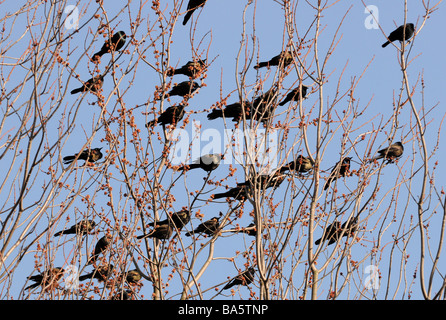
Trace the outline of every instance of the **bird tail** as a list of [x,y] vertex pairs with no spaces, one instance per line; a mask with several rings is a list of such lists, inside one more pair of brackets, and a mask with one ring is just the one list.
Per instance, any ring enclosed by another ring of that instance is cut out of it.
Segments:
[[281,106],[285,105],[288,101],[286,101],[285,99],[279,103],[279,106]]
[[104,55],[105,53],[105,52],[101,50],[97,52],[93,55],[92,60],[95,61]]
[[[187,166],[189,170],[192,169],[200,168],[200,164],[192,163],[194,164],[191,164],[187,165]],[[186,166],[183,166],[179,167],[177,171],[182,171],[184,170]]]
[[329,186],[333,180],[333,178],[329,178],[326,182],[324,186],[324,189],[322,190],[327,190]]
[[226,198],[227,197],[227,193],[217,193],[219,194],[214,194],[213,200],[214,199]]
[[156,122],[155,120],[151,120],[153,121],[149,121],[146,125],[147,128],[150,128],[154,126]]
[[65,164],[69,164],[73,162],[76,157],[74,156],[67,156],[63,158],[63,163]]
[[382,48],[384,48],[391,43],[388,41],[386,42],[382,45]]
[[191,18],[193,11],[188,11],[185,16],[182,24],[185,25],[186,25],[189,19]]
[[64,232],[63,230],[58,232],[57,232],[53,235],[56,237],[61,235],[65,233]]
[[319,245],[321,241],[322,238],[320,238],[316,240],[315,243],[317,245]]
[[80,87],[71,91],[71,94],[75,94],[81,92],[82,91],[82,87]]
[[375,162],[373,161],[378,160],[384,158],[384,156],[383,155],[379,155],[375,157],[370,159],[369,162]]
[[81,281],[87,280],[88,279],[92,277],[92,274],[91,273],[89,274],[79,276],[78,280]]
[[254,65],[254,69],[257,69],[268,66],[268,62],[262,62],[258,63],[255,67]]
[[32,289],[37,287],[41,284],[37,283],[33,283],[35,284],[32,284],[25,288],[24,290]]
[[220,117],[223,117],[223,111],[218,109],[214,109],[211,113],[207,115],[208,120],[212,120],[216,119]]
[[144,234],[144,235],[137,236],[137,239],[143,239],[149,236],[147,235]]

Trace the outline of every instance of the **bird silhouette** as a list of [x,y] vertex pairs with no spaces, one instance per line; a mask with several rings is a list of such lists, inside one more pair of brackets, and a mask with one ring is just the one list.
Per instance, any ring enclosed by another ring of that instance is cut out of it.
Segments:
[[96,60],[103,55],[110,52],[114,51],[118,51],[124,46],[126,41],[126,37],[127,37],[124,31],[119,31],[114,34],[109,39],[105,41],[103,45],[99,51],[93,55],[93,60]]
[[227,192],[219,193],[213,195],[213,199],[228,198],[233,198],[236,200],[243,201],[247,200],[250,194],[250,186],[246,184],[242,183],[242,184],[228,190]]
[[63,162],[65,165],[68,164],[72,163],[76,158],[79,160],[84,160],[87,162],[95,162],[101,159],[103,155],[100,150],[103,148],[95,148],[93,149],[88,149],[84,150],[81,152],[74,155],[67,156],[63,158]]
[[59,280],[60,280],[64,273],[64,269],[60,267],[56,267],[45,271],[43,273],[27,277],[27,279],[28,279],[36,283],[34,283],[26,287],[24,290],[33,289],[39,286],[52,288],[57,286]]
[[229,289],[237,285],[242,285],[246,286],[253,282],[255,273],[255,269],[253,267],[249,267],[248,269],[231,279],[223,288],[223,290]]
[[282,106],[291,101],[296,101],[297,103],[300,99],[300,91],[301,93],[302,98],[305,98],[307,94],[308,88],[307,86],[303,85],[301,86],[296,88],[289,92],[285,98],[285,99],[280,102],[279,105]]
[[345,158],[339,161],[332,170],[324,186],[324,190],[328,189],[329,185],[338,178],[346,176],[349,173],[351,157],[345,157]]
[[87,263],[87,264],[91,264],[96,262],[99,255],[105,251],[109,246],[112,239],[111,235],[109,235],[107,234],[98,240],[95,246],[95,247],[94,251],[92,255],[89,259]]
[[204,233],[208,235],[212,235],[218,231],[219,227],[219,217],[214,217],[200,224],[192,231],[188,232],[184,235],[189,236],[190,236],[194,234],[203,233]]
[[173,228],[172,224],[168,223],[166,224],[156,224],[154,228],[150,233],[138,236],[137,239],[154,238],[161,240],[165,240],[169,239],[173,232]]
[[399,26],[398,28],[391,32],[389,36],[388,37],[388,41],[387,41],[383,44],[382,45],[383,48],[390,44],[392,42],[397,40],[399,41],[403,41],[408,40],[413,36],[414,32],[414,24],[412,23],[407,23],[409,24]]
[[93,271],[87,274],[79,276],[79,281],[83,281],[89,279],[96,279],[101,282],[105,282],[111,275],[114,268],[115,267],[111,264],[106,264],[108,265],[103,265],[96,267],[95,267]]
[[88,91],[96,93],[99,92],[102,87],[103,87],[104,79],[103,75],[98,75],[88,80],[80,87],[72,90],[70,94],[75,94],[80,92],[84,92]]
[[172,214],[166,219],[164,220],[152,222],[148,224],[149,226],[153,227],[157,225],[165,225],[169,224],[174,225],[176,229],[180,230],[190,221],[191,217],[191,213],[189,210],[185,209],[180,211],[179,211]]
[[184,166],[179,167],[177,170],[179,171],[187,169],[189,170],[199,168],[207,172],[210,172],[216,169],[220,164],[223,154],[206,154],[197,159],[191,164]]
[[173,125],[177,125],[183,118],[185,114],[185,106],[183,105],[179,105],[175,106],[171,106],[166,109],[157,119],[158,120],[153,120],[147,123],[146,126],[148,128],[152,127],[157,123],[161,125],[166,125],[170,124]]
[[206,59],[202,60],[200,59],[196,59],[198,60],[188,61],[186,64],[179,68],[175,69],[169,69],[167,73],[167,75],[171,77],[171,76],[180,74],[185,75],[191,78],[197,78],[206,67]]
[[313,168],[313,164],[310,158],[305,157],[301,155],[298,155],[295,160],[292,161],[282,166],[277,170],[282,173],[286,171],[295,171],[301,173],[305,173],[311,171]]
[[356,231],[358,227],[358,217],[354,217],[347,221],[341,225],[341,221],[335,221],[326,228],[321,238],[315,241],[315,244],[318,245],[322,242],[328,240],[328,246],[336,242],[341,239],[341,237],[353,235]]
[[294,60],[293,55],[291,51],[282,51],[282,52],[268,61],[263,62],[259,62],[258,64],[253,67],[257,69],[265,67],[269,68],[271,66],[278,66],[281,62],[283,67],[285,67],[292,63]]
[[84,235],[93,230],[96,224],[93,220],[82,220],[69,228],[55,233],[54,236],[59,236],[63,234],[75,234]]
[[391,161],[403,155],[404,149],[403,145],[401,142],[392,143],[389,147],[382,149],[378,151],[378,156],[375,157],[370,160],[372,163],[374,160],[378,160],[384,158],[385,158],[390,161]]
[[191,17],[194,11],[205,4],[206,0],[189,0],[187,8],[187,11],[182,24],[185,26]]
[[250,119],[251,102],[246,100],[242,103],[238,102],[232,103],[221,109],[213,109],[207,116],[208,120],[213,120],[219,118],[232,118],[232,122],[239,122],[242,118],[244,111],[246,119]]

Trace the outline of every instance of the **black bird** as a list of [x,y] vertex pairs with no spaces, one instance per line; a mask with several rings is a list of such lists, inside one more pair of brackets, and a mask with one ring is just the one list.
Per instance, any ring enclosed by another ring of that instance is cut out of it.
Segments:
[[127,37],[124,31],[119,31],[112,35],[113,36],[107,40],[106,40],[101,49],[101,50],[94,54],[92,59],[95,60],[107,53],[114,51],[118,51],[124,46],[126,41],[126,37]]
[[93,230],[96,224],[97,223],[92,220],[82,220],[69,228],[55,233],[54,236],[59,236],[63,234],[75,234],[84,235]]
[[[300,87],[295,88],[290,92],[288,93],[284,100],[279,103],[280,106],[282,106],[286,104],[287,102],[292,101],[299,101],[300,97],[300,91],[302,91],[301,96],[302,94],[302,98],[305,98],[307,94],[308,87],[304,85],[303,85]],[[302,88],[302,90],[299,89]]]
[[153,120],[147,123],[146,126],[148,128],[154,126],[156,122],[157,123],[163,125],[171,124],[176,125],[182,120],[185,114],[185,106],[183,105],[179,105],[175,106],[172,106],[168,107],[165,111],[161,113],[157,120]]
[[397,142],[393,144],[392,144],[388,147],[378,151],[379,155],[375,157],[370,160],[372,163],[374,160],[378,160],[384,158],[385,158],[390,161],[401,156],[404,152],[404,148],[401,142]]
[[169,239],[173,232],[173,228],[171,224],[167,223],[168,224],[156,224],[154,228],[149,234],[145,234],[137,237],[137,239],[152,238],[156,238],[160,240],[165,240]]
[[134,269],[129,271],[125,274],[125,278],[127,282],[131,284],[135,284],[139,282],[142,278],[142,276],[140,272],[136,269]]
[[100,150],[103,148],[95,148],[93,149],[88,149],[84,150],[80,153],[71,156],[67,156],[63,158],[63,163],[65,164],[69,164],[73,162],[76,158],[79,160],[84,160],[87,162],[95,162],[102,158],[103,155]]
[[49,286],[53,287],[57,286],[58,281],[60,280],[64,273],[64,269],[59,267],[56,267],[49,270],[44,271],[42,274],[35,275],[27,277],[27,279],[36,282],[23,289],[26,290],[35,288],[39,286],[45,287]]
[[252,183],[252,186],[256,186],[259,188],[270,188],[272,187],[277,188],[285,179],[286,177],[287,176],[279,171],[276,171],[270,175],[266,174],[257,175],[254,182],[254,179],[250,179],[248,178],[245,182],[239,183],[237,183],[237,186],[250,186]]
[[204,69],[205,69],[206,65],[206,59],[202,60],[198,59],[193,61],[188,61],[185,65],[180,68],[174,69],[169,69],[167,73],[167,75],[171,77],[171,76],[179,74],[185,75],[192,78],[197,78]]
[[315,241],[315,244],[318,245],[323,241],[328,240],[328,246],[340,240],[341,236],[348,236],[353,235],[356,231],[358,227],[358,217],[349,219],[351,221],[347,221],[341,225],[341,221],[335,221],[325,229],[323,236],[319,239]]
[[223,288],[223,290],[229,289],[234,286],[237,285],[242,285],[246,286],[253,282],[254,278],[255,271],[253,267],[249,267],[249,268],[235,277],[230,280]]
[[232,121],[235,122],[239,122],[242,117],[244,109],[245,111],[246,119],[250,119],[250,110],[251,102],[247,101],[243,101],[243,107],[240,102],[236,102],[232,104],[228,105],[223,109],[213,109],[211,113],[207,115],[208,120],[213,120],[219,118],[233,118]]
[[332,170],[324,186],[324,190],[328,189],[329,185],[338,178],[346,176],[346,174],[348,174],[350,167],[350,162],[352,158],[350,157],[345,157],[345,158],[339,161]]
[[244,201],[248,198],[250,191],[250,186],[242,183],[242,184],[228,190],[227,192],[219,193],[213,195],[213,199],[228,198],[234,198],[235,200]]
[[301,173],[305,173],[311,171],[313,168],[313,164],[310,158],[305,157],[301,155],[298,155],[296,159],[282,166],[277,170],[282,173],[286,171],[295,171]]
[[201,168],[203,170],[207,172],[210,172],[216,169],[220,164],[223,154],[209,154],[201,156],[199,159],[197,159],[191,164],[179,167],[177,171],[188,169],[188,170],[197,168]]
[[101,282],[104,282],[110,277],[114,267],[111,263],[107,265],[102,265],[97,267],[91,272],[87,274],[80,276],[79,277],[79,281],[83,281],[89,279],[96,279]]
[[414,32],[414,24],[412,23],[407,23],[409,24],[399,26],[396,30],[392,31],[388,37],[388,41],[385,42],[382,46],[383,48],[390,44],[392,42],[397,40],[400,41],[407,40],[409,39],[413,36]]
[[196,229],[185,234],[186,236],[190,236],[196,233],[204,233],[208,235],[212,235],[218,231],[219,227],[219,217],[214,217],[198,225]]
[[193,81],[184,81],[174,86],[168,93],[169,96],[181,96],[183,97],[192,95],[195,91],[201,87],[197,82]]
[[112,239],[113,238],[109,235],[106,235],[104,236],[97,241],[99,242],[96,243],[94,251],[87,264],[91,264],[95,262],[100,254],[106,250],[109,246]]
[[164,220],[152,222],[147,225],[154,227],[156,225],[162,225],[173,224],[179,230],[180,230],[190,221],[191,217],[191,213],[189,210],[185,209],[174,213],[170,215],[170,217]]
[[278,55],[274,57],[270,60],[265,62],[261,62],[257,64],[257,65],[253,67],[256,69],[264,67],[277,66],[282,62],[283,63],[283,67],[285,67],[292,63],[294,59],[293,60],[293,55],[291,51],[283,51]]
[[191,17],[194,11],[205,4],[206,0],[189,0],[189,2],[187,8],[187,12],[185,16],[183,21],[183,25],[186,25],[188,21]]
[[96,93],[99,92],[103,85],[104,81],[103,82],[104,78],[103,75],[98,75],[94,77],[85,82],[82,86],[71,91],[71,94],[75,94],[80,92],[84,92],[88,91]]
[[265,122],[264,123],[270,119],[274,112],[276,106],[277,94],[277,87],[273,87],[255,99],[252,104],[252,108],[250,110],[250,117],[246,118],[253,119],[258,121]]

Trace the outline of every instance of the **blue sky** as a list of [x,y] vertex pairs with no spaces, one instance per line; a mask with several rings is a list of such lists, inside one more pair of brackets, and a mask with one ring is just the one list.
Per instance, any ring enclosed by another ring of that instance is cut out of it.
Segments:
[[[180,66],[191,60],[191,25],[199,17],[193,39],[194,45],[211,63],[204,81],[205,85],[189,102],[188,111],[194,111],[185,129],[193,136],[193,120],[200,122],[202,132],[208,129],[223,133],[226,128],[221,120],[207,121],[205,110],[237,88],[237,78],[243,63],[236,70],[236,59],[243,39],[248,43],[242,50],[242,63],[245,53],[254,55],[254,60],[249,68],[246,79],[248,85],[256,84],[256,76],[263,76],[269,71],[261,68],[258,75],[252,67],[256,62],[268,60],[280,52],[284,43],[284,15],[281,7],[276,1],[257,1],[246,9],[246,38],[242,37],[242,19],[246,1],[232,0],[222,1],[208,0],[204,8],[196,11],[187,26],[181,26],[182,15],[174,29],[170,54],[170,64]],[[328,105],[335,96],[337,89],[344,94],[352,82],[362,76],[355,90],[355,104],[361,109],[369,105],[354,123],[350,141],[375,128],[381,120],[391,118],[394,98],[398,96],[402,81],[397,50],[392,46],[382,49],[381,45],[386,39],[380,29],[367,29],[364,23],[368,16],[361,1],[341,1],[323,12],[319,42],[319,54],[322,59],[342,18],[344,22],[338,32],[339,43],[328,61],[325,74],[331,76],[324,86],[323,96]],[[411,233],[411,211],[417,213],[407,189],[418,195],[420,187],[417,176],[412,184],[406,183],[397,190],[398,206],[390,195],[385,195],[385,189],[394,187],[401,173],[409,175],[412,159],[416,169],[420,162],[419,145],[414,142],[410,127],[414,123],[409,104],[405,104],[399,116],[400,126],[396,132],[395,141],[405,141],[405,153],[398,165],[392,164],[384,168],[380,184],[383,200],[379,204],[379,209],[363,223],[362,241],[353,246],[350,259],[363,262],[357,273],[364,272],[365,267],[378,261],[383,282],[391,278],[388,291],[378,290],[375,297],[382,298],[407,299],[408,291],[412,291],[412,298],[422,298],[417,281],[408,280],[411,290],[401,289],[398,274],[399,255],[409,255],[404,273],[408,278],[418,269],[418,231]],[[423,79],[424,95],[419,82],[413,97],[418,110],[423,103],[426,111],[439,104],[426,118],[427,125],[426,138],[430,152],[438,139],[444,138],[444,132],[439,133],[444,115],[441,102],[445,100],[444,79],[446,63],[444,59],[445,39],[436,35],[443,25],[442,16],[445,7],[441,3],[411,45],[408,73],[411,86]],[[128,109],[152,100],[155,86],[159,85],[160,77],[147,63],[136,63],[135,46],[130,43],[127,47],[130,53],[119,56],[117,78],[127,67],[131,71],[121,79],[120,87],[122,91],[132,84],[123,97]],[[234,264],[241,268],[246,260],[239,252],[253,252],[251,238],[241,235],[224,235],[215,242],[215,258],[201,280],[203,288],[215,285],[238,273]],[[94,40],[92,47],[88,47],[98,26],[97,20],[87,21],[96,7],[93,2],[79,21],[81,26],[88,21],[88,26],[73,35],[61,54],[84,80],[88,79],[94,66],[83,53],[87,47],[90,55],[100,49],[102,39]],[[63,155],[77,152],[93,133],[100,113],[97,105],[90,104],[98,99],[87,93],[81,103],[74,130],[61,147]],[[202,186],[205,173],[201,171],[191,172],[177,180],[179,174],[167,169],[163,182],[176,181],[172,192],[177,200],[173,209],[177,210],[191,201],[188,192]],[[379,22],[386,35],[402,24],[404,17],[403,2],[376,1],[365,4],[377,6],[379,13]],[[342,135],[342,130],[330,139],[321,164],[321,178],[326,177],[333,164],[339,160]],[[313,20],[315,12],[303,1],[299,1],[296,17],[296,27],[300,35],[304,34]],[[200,210],[206,219],[229,210],[224,202],[217,203],[197,201],[194,210]],[[286,250],[287,272],[296,256],[292,252],[294,244],[302,246],[306,238],[305,228],[298,226]],[[362,288],[359,278],[352,276],[349,286],[353,293],[343,293],[340,298],[371,298],[374,294]],[[153,114],[146,115],[155,104],[134,109],[135,122],[142,131],[141,138],[147,137],[144,124],[154,118]],[[425,12],[421,3],[413,1],[408,4],[407,21],[419,25]],[[359,170],[360,162],[370,147],[367,140],[352,149],[347,148],[353,158],[352,169]],[[277,191],[276,198],[284,212],[300,204],[297,198],[290,205],[287,185],[282,185]],[[147,20],[152,25],[155,16],[148,7],[142,10],[143,23],[134,36],[140,40],[145,34]],[[129,14],[125,11],[110,23],[117,30],[130,31]],[[32,258],[30,254],[24,260],[29,262],[21,274],[14,277],[15,286],[20,289],[26,276],[31,273]],[[430,221],[432,245],[438,238],[440,215],[433,215]],[[352,190],[357,183],[357,176],[338,180],[338,188]],[[245,179],[240,166],[233,164],[238,169],[235,176],[224,181],[224,185],[232,186]],[[440,191],[443,186],[440,179],[446,172],[440,160],[435,173],[435,185]],[[411,238],[407,249],[393,245],[392,237],[395,233],[404,238]],[[53,246],[55,257],[63,253],[62,261],[68,257],[73,242],[68,242],[64,248]],[[296,73],[291,71],[283,83],[282,94],[295,85]],[[386,130],[377,134],[372,152],[386,145]],[[210,177],[218,180],[228,175],[228,165],[222,164]],[[251,222],[249,215],[252,205],[245,203],[245,214],[235,222],[243,226]],[[121,9],[116,1],[103,4],[110,18]],[[249,290],[241,287],[234,297],[220,294],[220,299],[249,298]],[[318,92],[314,91],[304,102],[305,109],[317,106]],[[386,229],[376,255],[370,254],[377,240],[376,231]],[[69,109],[76,105],[80,97],[67,94],[63,102]],[[68,81],[68,92],[80,83],[65,70],[62,74]],[[116,117],[119,106],[111,95],[106,109]],[[341,114],[347,107],[348,102],[345,96],[334,108],[334,114]],[[104,131],[100,129],[94,135],[93,146],[103,146]],[[104,83],[104,96],[108,97],[114,85],[109,74]],[[179,279],[175,279],[166,297],[176,299]],[[108,199],[97,192],[97,202],[106,213]],[[431,169],[444,152],[441,146],[429,162]],[[315,150],[314,140],[315,128],[308,127],[310,149]],[[324,300],[328,295],[328,280],[323,282],[319,297]],[[127,211],[133,206],[122,199],[115,205]],[[271,85],[276,68],[271,68],[271,74],[265,82],[264,91]],[[141,292],[148,298],[151,292],[151,285],[146,281]],[[116,179],[114,187],[117,196],[126,189]],[[146,52],[146,61],[156,63],[151,47]],[[199,199],[206,200],[212,193],[224,191],[224,187],[217,187]],[[302,277],[304,267],[300,262],[294,274],[295,278]],[[103,71],[110,58],[105,56],[98,67]],[[131,17],[135,20],[138,3],[132,3]],[[161,7],[171,11],[171,1],[161,1]],[[296,299],[303,293],[297,288],[288,298]],[[228,104],[239,100],[235,91],[228,99]],[[204,293],[205,300],[211,298],[217,293],[211,290]],[[87,209],[84,203],[76,203],[74,207],[82,211]],[[182,101],[177,97],[173,97],[165,106]],[[305,39],[309,41],[315,36],[313,27]],[[182,76],[174,76],[173,83],[187,80]],[[434,195],[429,209],[435,208],[438,201]],[[305,79],[304,83],[317,89],[311,79]],[[11,2],[1,5],[12,11],[14,6]],[[20,75],[15,75],[11,82],[20,83]],[[391,254],[394,267],[389,271],[388,267]],[[296,127],[292,134],[298,137],[301,132]],[[49,142],[59,137],[55,134],[48,137]],[[328,209],[328,203],[321,199],[321,205]],[[235,264],[227,258],[236,255]],[[283,161],[292,157],[282,153]],[[21,53],[18,47],[10,55]],[[167,275],[173,267],[169,266],[165,269]],[[193,219],[192,224],[196,226],[199,219]],[[312,52],[307,60],[310,65]],[[159,126],[154,132],[162,132]],[[439,267],[445,267],[442,259]],[[185,245],[192,241],[186,238]],[[23,28],[17,24],[15,30]],[[232,122],[227,128],[233,128]]]

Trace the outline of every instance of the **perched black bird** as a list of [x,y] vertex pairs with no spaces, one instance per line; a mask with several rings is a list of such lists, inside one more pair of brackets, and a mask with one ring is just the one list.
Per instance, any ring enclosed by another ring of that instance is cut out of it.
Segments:
[[206,65],[206,59],[202,60],[198,59],[193,61],[188,61],[185,65],[180,68],[174,69],[170,69],[167,73],[167,75],[171,77],[171,76],[179,74],[185,75],[192,78],[197,78],[204,69],[205,69]]
[[258,97],[252,102],[252,107],[250,110],[250,116],[246,118],[252,119],[266,123],[264,122],[268,121],[273,115],[274,111],[276,107],[277,99],[277,88],[272,86],[269,90]]
[[345,158],[339,161],[332,170],[324,186],[324,190],[328,189],[329,185],[338,178],[340,177],[344,177],[349,172],[350,166],[351,157],[345,157]]
[[282,173],[286,171],[295,171],[301,173],[305,173],[311,171],[313,168],[313,164],[310,158],[305,157],[301,155],[298,155],[296,159],[282,166],[277,170]]
[[218,231],[219,227],[219,217],[214,217],[198,225],[196,229],[185,234],[186,236],[190,236],[196,233],[204,233],[208,235],[212,235]]
[[195,91],[201,87],[197,82],[193,81],[183,81],[173,87],[168,93],[169,96],[181,96],[183,97],[192,95]]
[[114,51],[118,51],[124,46],[126,41],[126,37],[127,37],[124,31],[119,31],[112,35],[113,36],[107,40],[106,40],[101,49],[101,50],[94,54],[92,59],[95,60],[107,53]]
[[79,277],[79,281],[83,281],[89,279],[96,279],[101,282],[104,282],[110,277],[114,267],[111,263],[107,265],[102,265],[97,267],[91,272],[87,274],[80,276]]
[[106,235],[104,236],[97,241],[99,242],[96,243],[94,251],[92,255],[87,263],[87,264],[91,264],[95,262],[100,254],[106,250],[109,246],[112,239],[111,235]]
[[397,142],[393,144],[392,144],[388,147],[378,151],[379,155],[375,157],[370,160],[372,163],[374,160],[378,160],[384,158],[385,158],[390,161],[401,156],[404,152],[404,148],[401,142]]
[[175,106],[172,106],[168,107],[165,111],[161,113],[157,120],[153,120],[147,123],[146,126],[148,128],[154,126],[156,122],[157,123],[163,125],[171,124],[176,125],[182,120],[185,114],[185,106],[183,105],[179,105]]
[[243,101],[243,107],[240,102],[236,102],[232,104],[228,105],[223,109],[213,109],[211,113],[207,115],[208,120],[213,120],[219,118],[233,118],[232,121],[234,122],[238,122],[242,119],[243,111],[245,111],[246,119],[250,119],[250,110],[251,102],[247,101]]
[[80,153],[71,156],[67,156],[63,158],[63,163],[65,164],[69,164],[73,162],[76,158],[79,160],[84,160],[87,162],[95,162],[102,158],[103,155],[100,150],[103,148],[95,148],[93,149],[88,149],[84,150]]
[[136,269],[134,269],[127,272],[126,271],[125,277],[126,281],[131,284],[135,284],[139,282],[142,278],[142,276],[140,272]]
[[315,241],[315,244],[318,245],[328,239],[328,246],[338,241],[341,237],[353,235],[356,231],[358,227],[358,217],[349,219],[351,220],[346,222],[342,226],[340,221],[335,221],[325,229],[323,236],[319,239]]
[[173,232],[173,228],[171,224],[167,223],[168,224],[156,224],[154,228],[149,234],[145,234],[137,237],[137,239],[152,238],[156,238],[160,240],[165,240],[169,239]]
[[[290,101],[299,101],[300,97],[300,90],[301,92],[302,98],[305,98],[307,94],[308,87],[304,85],[303,85],[300,87],[295,88],[290,92],[288,93],[284,100],[279,103],[280,106],[282,106],[289,102]],[[299,89],[303,88],[302,89],[302,90]]]
[[205,4],[206,0],[189,0],[189,2],[187,8],[187,12],[185,16],[183,21],[183,25],[186,25],[188,21],[191,17],[194,11]]
[[185,209],[174,213],[170,215],[170,217],[164,220],[152,222],[147,225],[154,227],[156,225],[162,225],[173,224],[179,230],[180,230],[190,221],[191,217],[191,213],[189,210]]
[[85,82],[82,86],[71,91],[71,94],[75,94],[80,92],[84,92],[88,91],[96,93],[99,92],[103,85],[104,81],[103,82],[104,78],[103,75],[98,75],[94,77]]
[[27,277],[27,279],[36,282],[23,289],[26,290],[35,288],[39,286],[46,287],[52,287],[50,288],[57,286],[58,281],[60,280],[64,273],[64,269],[59,267],[56,267],[49,270],[44,271],[42,274],[35,275]]
[[215,170],[220,164],[223,154],[209,154],[201,156],[199,159],[197,159],[191,164],[179,167],[178,170],[183,170],[187,168],[188,170],[198,168],[200,168],[205,171],[208,172]]
[[252,185],[253,187],[256,186],[259,188],[270,188],[272,187],[277,188],[285,179],[286,177],[287,176],[279,171],[276,171],[270,175],[266,174],[256,175],[258,176],[254,179],[250,179],[248,178],[245,182],[239,183],[237,183],[237,186],[248,186]]
[[282,60],[283,67],[285,67],[292,63],[294,59],[293,60],[293,55],[291,51],[283,51],[278,55],[274,57],[270,60],[265,62],[261,62],[254,66],[255,70],[263,67],[278,66],[281,62]]
[[392,31],[388,37],[388,41],[385,42],[382,46],[383,48],[390,44],[392,42],[397,40],[400,41],[404,41],[409,39],[413,36],[414,32],[414,24],[412,23],[407,23],[409,24],[399,26],[396,30]]
[[93,230],[96,224],[97,223],[92,220],[82,220],[69,228],[55,233],[54,236],[59,236],[63,234],[75,234],[84,235]]
[[249,197],[250,191],[250,186],[246,184],[242,184],[230,189],[227,192],[219,193],[213,195],[213,199],[228,198],[234,198],[235,200],[244,201]]
[[242,285],[246,286],[253,282],[254,278],[255,271],[253,267],[249,267],[249,268],[235,277],[230,280],[223,288],[223,290],[229,289],[234,286],[237,285]]

